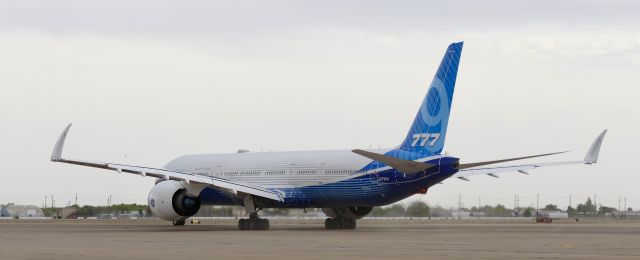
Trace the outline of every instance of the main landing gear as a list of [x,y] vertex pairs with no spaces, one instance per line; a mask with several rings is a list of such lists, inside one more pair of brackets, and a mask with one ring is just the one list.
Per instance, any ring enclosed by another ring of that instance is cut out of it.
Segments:
[[186,220],[174,220],[173,223],[174,226],[184,226],[186,222]]
[[325,229],[329,230],[336,229],[356,229],[356,221],[357,220],[338,217],[339,218],[327,218],[325,221]]
[[238,226],[240,230],[268,230],[270,226],[268,219],[263,219],[259,218],[258,214],[251,195],[247,195],[244,199],[244,207],[246,211],[249,215],[249,219],[239,219]]
[[268,219],[263,219],[258,217],[257,212],[254,212],[249,215],[249,219],[239,219],[238,224],[239,229],[242,230],[268,230],[270,226],[269,221]]

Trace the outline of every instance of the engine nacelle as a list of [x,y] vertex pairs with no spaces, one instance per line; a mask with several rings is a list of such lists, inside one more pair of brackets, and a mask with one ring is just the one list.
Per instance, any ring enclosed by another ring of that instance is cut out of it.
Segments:
[[194,197],[188,194],[186,189],[180,181],[159,181],[151,190],[148,197],[148,201],[150,209],[158,218],[169,221],[182,220],[194,215],[198,212],[201,204],[199,197]]
[[362,218],[368,214],[372,211],[373,207],[350,206],[350,207],[327,208],[322,208],[322,210],[327,216],[331,218],[335,218],[340,217],[354,220]]

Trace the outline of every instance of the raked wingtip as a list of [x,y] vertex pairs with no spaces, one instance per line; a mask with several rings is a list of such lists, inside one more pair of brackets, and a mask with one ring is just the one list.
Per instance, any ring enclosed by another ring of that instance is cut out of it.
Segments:
[[605,136],[608,130],[606,128],[604,131],[599,134],[592,144],[585,156],[584,160],[585,164],[590,164],[597,163],[600,150],[602,144]]
[[60,136],[59,137],[56,143],[51,156],[51,161],[58,161],[62,160],[62,153],[65,140],[69,130],[72,125],[71,122],[64,130]]

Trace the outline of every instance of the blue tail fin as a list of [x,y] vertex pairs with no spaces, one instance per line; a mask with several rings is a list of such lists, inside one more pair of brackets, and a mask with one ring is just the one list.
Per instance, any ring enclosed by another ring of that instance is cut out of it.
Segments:
[[463,45],[463,41],[449,45],[435,76],[424,99],[409,131],[400,148],[407,151],[431,155],[440,154],[444,146],[449,116],[461,52]]

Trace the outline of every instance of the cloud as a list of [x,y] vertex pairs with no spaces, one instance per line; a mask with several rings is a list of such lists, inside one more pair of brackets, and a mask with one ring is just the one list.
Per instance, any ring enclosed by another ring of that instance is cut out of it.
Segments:
[[587,25],[614,24],[638,28],[640,5],[637,1],[555,1],[551,0],[535,1],[514,1],[501,0],[479,1],[334,1],[221,1],[126,1],[122,0],[102,1],[64,0],[54,2],[43,0],[26,0],[22,1],[4,1],[0,3],[0,30],[28,29],[57,34],[78,33],[125,34],[143,37],[157,36],[171,37],[182,36],[211,38],[224,40],[228,38],[239,39],[262,37],[295,31],[312,31],[319,28],[333,27],[385,32],[412,31],[410,30],[441,32],[453,30],[468,30],[514,28],[542,23],[553,24],[566,24],[579,27]]

